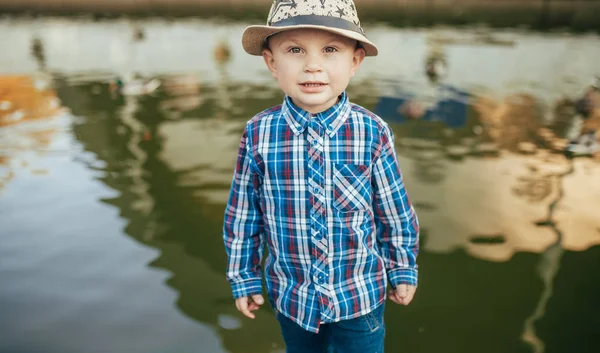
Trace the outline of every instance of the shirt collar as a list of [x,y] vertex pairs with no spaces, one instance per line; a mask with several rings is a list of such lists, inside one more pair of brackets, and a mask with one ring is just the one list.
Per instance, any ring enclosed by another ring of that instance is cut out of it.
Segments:
[[349,115],[351,109],[346,92],[343,92],[339,97],[339,101],[334,106],[322,112],[316,114],[312,114],[300,108],[294,104],[289,96],[286,96],[281,111],[285,119],[295,135],[302,134],[308,125],[310,119],[318,118],[327,133],[331,138],[333,136],[345,121]]

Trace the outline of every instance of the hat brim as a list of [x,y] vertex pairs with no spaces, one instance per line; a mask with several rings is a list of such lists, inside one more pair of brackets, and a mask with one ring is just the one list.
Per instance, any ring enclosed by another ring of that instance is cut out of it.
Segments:
[[277,27],[269,26],[253,25],[255,26],[250,26],[245,29],[242,36],[242,45],[247,54],[262,56],[266,38],[274,34],[293,29],[308,28],[323,30],[329,32],[334,33],[359,41],[366,52],[366,56],[378,56],[378,49],[376,45],[370,41],[362,34],[349,30],[316,25],[298,25]]

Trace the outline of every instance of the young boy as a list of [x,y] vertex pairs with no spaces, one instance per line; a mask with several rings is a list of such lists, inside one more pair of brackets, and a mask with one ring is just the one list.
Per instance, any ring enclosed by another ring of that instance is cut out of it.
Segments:
[[262,55],[267,66],[285,94],[283,104],[259,113],[247,123],[240,144],[237,164],[224,220],[224,241],[228,257],[227,277],[232,287],[237,309],[250,319],[263,302],[261,261],[265,242],[268,250],[264,271],[269,302],[276,311],[288,352],[326,352],[329,348],[338,353],[361,352],[383,352],[384,328],[383,315],[387,279],[393,288],[388,295],[393,302],[406,305],[412,300],[417,284],[418,220],[405,191],[395,151],[392,131],[385,122],[369,111],[349,102],[345,89],[365,57],[378,55],[377,47],[366,38],[351,0],[275,0],[271,8],[266,26],[250,26],[245,30],[242,40],[244,49],[251,55]]

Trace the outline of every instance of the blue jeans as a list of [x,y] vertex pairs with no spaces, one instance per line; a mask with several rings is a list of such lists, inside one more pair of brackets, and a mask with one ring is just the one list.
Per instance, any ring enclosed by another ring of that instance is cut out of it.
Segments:
[[283,337],[287,348],[286,353],[384,353],[384,346],[385,326],[383,317],[385,304],[382,304],[372,312],[354,319],[347,320],[326,324],[321,324],[318,334],[313,333],[305,330],[291,320],[280,313],[277,313],[277,318],[280,324]]

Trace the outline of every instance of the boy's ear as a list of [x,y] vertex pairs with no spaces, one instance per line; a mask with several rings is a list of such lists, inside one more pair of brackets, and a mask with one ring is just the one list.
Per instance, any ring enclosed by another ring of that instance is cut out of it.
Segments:
[[262,53],[264,61],[268,68],[274,78],[277,78],[277,70],[273,54],[269,49],[264,49]]
[[364,48],[360,47],[356,48],[354,52],[353,61],[351,69],[351,75],[353,78],[355,74],[358,69],[365,58],[366,54]]

